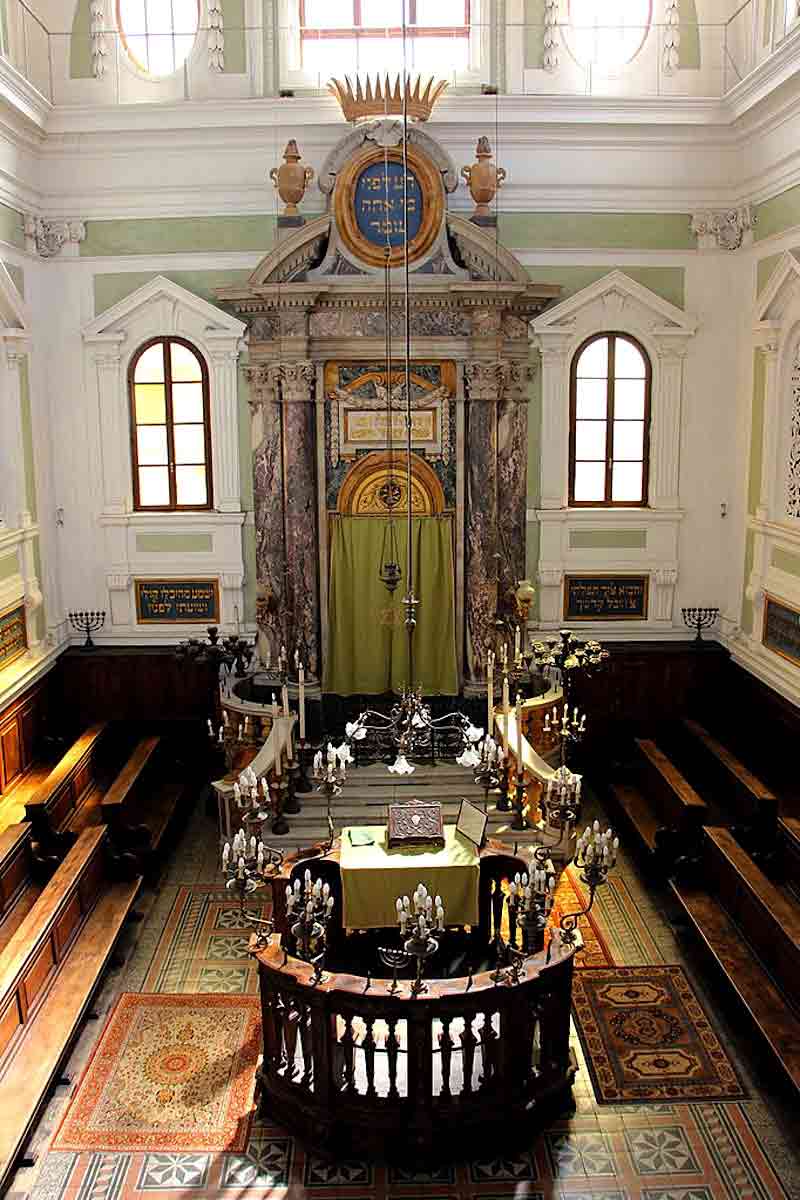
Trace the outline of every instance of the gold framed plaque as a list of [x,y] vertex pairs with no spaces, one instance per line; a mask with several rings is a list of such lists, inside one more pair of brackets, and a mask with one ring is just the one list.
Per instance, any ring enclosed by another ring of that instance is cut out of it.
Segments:
[[564,575],[563,616],[565,620],[578,621],[647,620],[648,610],[649,576],[634,574],[589,574],[571,575]]
[[137,624],[163,623],[217,625],[220,619],[219,579],[138,579],[134,581]]

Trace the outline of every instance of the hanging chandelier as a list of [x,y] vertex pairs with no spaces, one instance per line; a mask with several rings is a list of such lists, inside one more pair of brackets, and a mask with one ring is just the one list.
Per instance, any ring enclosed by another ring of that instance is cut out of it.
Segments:
[[[434,716],[430,705],[424,701],[420,684],[415,683],[414,636],[420,602],[414,591],[414,540],[412,534],[412,421],[409,246],[408,239],[408,92],[405,88],[402,117],[404,272],[404,388],[406,504],[407,536],[405,571],[406,591],[402,599],[408,656],[408,683],[388,714],[370,709],[361,713],[356,721],[347,723],[345,731],[348,744],[368,740],[381,756],[395,758],[387,770],[396,775],[412,774],[415,768],[409,757],[424,757],[434,762],[438,756],[454,757],[468,767],[475,759],[474,745],[482,739],[484,730],[474,726],[467,716],[457,711]],[[385,278],[386,344],[387,441],[389,452],[389,474],[386,486],[396,485],[396,503],[401,499],[401,490],[393,472],[391,306],[388,234]],[[392,594],[402,578],[393,513],[390,508],[388,531],[384,538],[379,576]],[[405,67],[405,15],[403,33],[404,78],[408,79]],[[383,177],[387,188],[388,166]]]

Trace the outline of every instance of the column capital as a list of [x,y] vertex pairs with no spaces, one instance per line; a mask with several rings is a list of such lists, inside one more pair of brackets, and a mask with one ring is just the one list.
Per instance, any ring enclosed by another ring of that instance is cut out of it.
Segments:
[[495,401],[499,400],[506,386],[509,372],[508,363],[499,359],[474,360],[465,364],[464,375],[469,401]]
[[242,366],[243,375],[249,387],[248,403],[252,416],[265,404],[273,403],[277,400],[276,392],[280,369],[278,364],[271,362],[265,363],[261,362]]
[[314,386],[316,379],[316,372],[314,364],[309,360],[299,360],[294,362],[285,362],[280,365],[279,372],[281,396],[284,402],[290,403],[299,402],[311,402],[314,397]]

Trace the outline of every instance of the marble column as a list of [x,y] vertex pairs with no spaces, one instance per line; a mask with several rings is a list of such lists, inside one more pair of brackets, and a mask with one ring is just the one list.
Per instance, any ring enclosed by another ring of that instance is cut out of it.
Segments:
[[528,384],[532,377],[532,368],[527,361],[513,360],[508,363],[506,385],[498,409],[497,459],[498,524],[500,533],[501,583],[504,588],[515,588],[518,582],[525,577],[526,555],[528,437]]
[[257,617],[259,650],[265,665],[276,665],[281,644],[286,644],[285,613],[286,609],[285,568],[284,490],[281,409],[277,387],[279,370],[275,363],[257,363],[243,368],[249,387],[249,405],[251,417],[251,444],[253,457],[254,511],[256,546]]
[[497,535],[498,497],[498,405],[507,375],[507,364],[493,359],[467,362],[464,374],[468,403],[466,454],[466,502],[466,646],[465,685],[479,685],[485,677],[486,654],[493,642],[493,624],[497,607],[497,562],[495,555],[500,549]]
[[289,632],[286,648],[299,650],[311,676],[318,676],[320,669],[319,640],[319,591],[317,567],[317,521],[315,411],[314,399],[316,372],[312,361],[302,360],[280,364],[280,391],[283,411],[284,461],[284,501],[286,520],[286,583]]

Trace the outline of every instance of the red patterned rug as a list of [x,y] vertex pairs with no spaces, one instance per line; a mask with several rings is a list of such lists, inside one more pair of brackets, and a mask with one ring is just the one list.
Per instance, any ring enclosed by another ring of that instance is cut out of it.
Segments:
[[573,988],[573,1013],[599,1104],[609,1104],[705,1100],[736,1100],[746,1098],[746,1092],[706,1013],[680,965],[650,966],[589,969],[575,973]]
[[252,996],[144,994],[123,993],[111,1014],[53,1142],[53,1150],[123,1151],[156,1150],[165,1152],[243,1150],[246,1146],[253,1109],[254,1075],[260,1048],[259,1000]]
[[[580,917],[578,924],[584,943],[583,949],[576,957],[577,968],[610,967],[614,965],[614,959],[593,912]],[[557,887],[549,925],[557,925],[562,915],[579,911],[585,907],[584,896],[580,885],[571,868],[567,867],[562,874]],[[546,931],[545,944],[549,941],[549,931]]]

